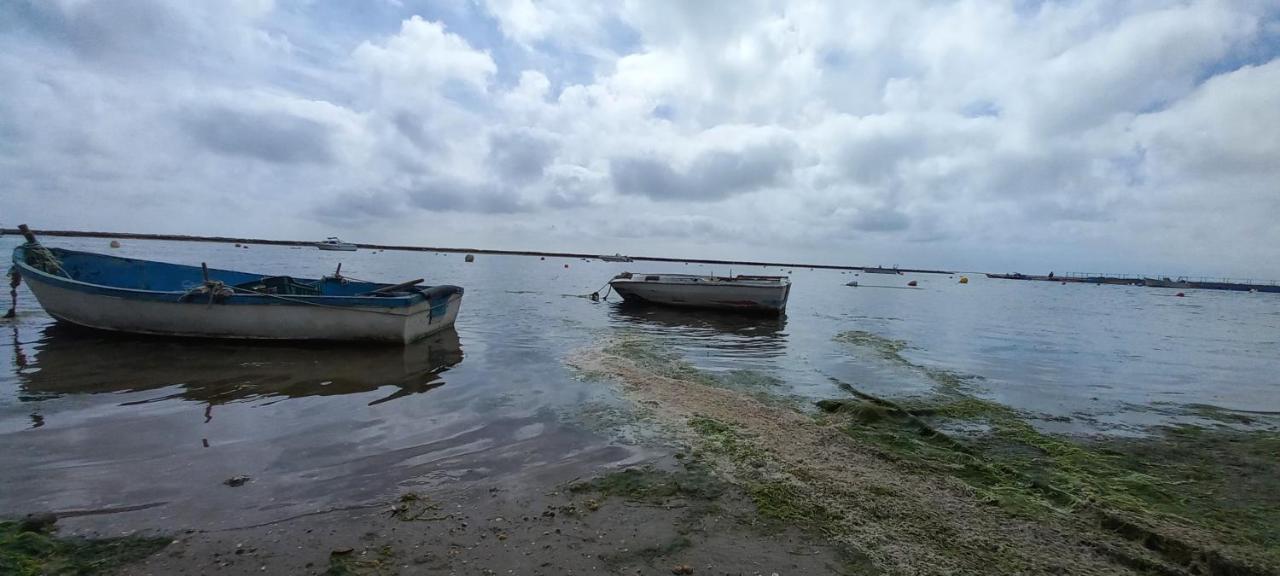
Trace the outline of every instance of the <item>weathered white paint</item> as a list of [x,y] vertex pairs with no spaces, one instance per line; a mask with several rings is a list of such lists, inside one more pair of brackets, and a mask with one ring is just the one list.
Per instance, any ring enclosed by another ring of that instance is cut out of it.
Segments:
[[622,275],[609,282],[613,289],[626,299],[676,306],[781,312],[785,308],[791,283],[786,278],[772,277],[739,278],[670,274],[645,275],[633,273],[629,279]]
[[432,318],[429,303],[425,301],[411,307],[391,308],[334,308],[282,302],[278,305],[238,305],[145,301],[69,290],[43,282],[35,275],[24,275],[24,279],[43,308],[56,319],[93,328],[132,333],[175,336],[272,340],[331,340],[406,343],[432,334],[454,324],[460,308],[461,294],[451,296],[445,314]]

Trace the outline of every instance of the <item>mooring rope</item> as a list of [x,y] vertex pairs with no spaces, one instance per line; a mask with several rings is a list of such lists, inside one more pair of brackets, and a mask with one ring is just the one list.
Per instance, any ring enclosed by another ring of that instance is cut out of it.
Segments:
[[[598,302],[602,300],[606,300],[611,291],[612,287],[610,281],[607,281],[602,287],[591,293],[582,296],[590,299],[594,302]],[[602,290],[606,292],[602,298],[600,294]]]
[[11,265],[7,274],[10,281],[11,307],[2,318],[12,318],[16,317],[17,288],[21,281],[20,273],[16,265]]

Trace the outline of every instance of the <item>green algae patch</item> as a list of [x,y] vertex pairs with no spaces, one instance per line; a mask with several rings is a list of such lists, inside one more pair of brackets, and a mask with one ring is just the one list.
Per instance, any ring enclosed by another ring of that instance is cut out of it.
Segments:
[[0,522],[0,574],[19,576],[38,576],[51,575],[62,576],[99,574],[108,573],[126,564],[146,558],[165,547],[170,540],[165,538],[126,537],[101,539],[60,538],[41,531],[25,530],[19,522]]
[[[907,344],[863,332],[845,332],[836,340],[865,348],[929,377],[936,384],[932,396],[891,401],[860,392],[846,383],[836,383],[853,397],[818,401],[824,419],[840,418],[845,433],[855,440],[875,445],[884,456],[925,472],[953,475],[972,487],[981,498],[1021,516],[1086,519],[1101,529],[1138,543],[1181,570],[1207,574],[1280,574],[1280,463],[1280,434],[1272,430],[1244,430],[1232,427],[1255,423],[1253,417],[1199,404],[1184,409],[1217,425],[1209,429],[1186,425],[1157,428],[1151,438],[1103,438],[1079,439],[1041,433],[1023,414],[1007,406],[970,395],[966,376],[913,364],[898,354]],[[948,435],[938,428],[977,425],[980,433]]]
[[[748,392],[762,400],[777,401],[777,397],[770,394],[772,390],[782,385],[783,381],[775,376],[757,370],[739,369],[718,373],[698,368],[683,358],[680,354],[665,347],[651,339],[640,336],[629,335],[614,339],[601,351],[605,354],[625,358],[647,373],[688,383],[727,388]],[[587,378],[599,378],[603,376],[589,371],[582,371]]]
[[323,576],[380,576],[386,574],[394,574],[399,573],[393,550],[390,545],[384,545],[375,549],[366,549],[357,554],[352,548],[332,551],[329,558],[329,564]]
[[628,359],[644,370],[663,377],[703,384],[713,385],[717,383],[715,378],[686,361],[678,354],[668,350],[648,339],[637,337],[624,337],[613,340],[602,352]]
[[720,497],[725,491],[725,484],[716,478],[707,467],[699,462],[685,462],[680,469],[672,471],[660,470],[651,466],[624,469],[570,485],[569,491],[575,493],[593,493],[607,497],[612,496],[634,501],[661,503],[674,498],[682,498],[688,500],[713,500]]
[[869,349],[875,352],[883,358],[904,364],[908,362],[900,354],[907,346],[906,341],[890,339],[870,332],[854,330],[843,332],[835,336],[835,340],[841,342]]
[[689,420],[690,427],[704,439],[703,448],[715,455],[724,457],[732,463],[738,479],[763,518],[774,523],[772,528],[778,528],[786,524],[812,529],[826,536],[837,534],[839,520],[824,504],[801,485],[769,470],[768,455],[736,428],[726,423],[710,418],[698,416]]

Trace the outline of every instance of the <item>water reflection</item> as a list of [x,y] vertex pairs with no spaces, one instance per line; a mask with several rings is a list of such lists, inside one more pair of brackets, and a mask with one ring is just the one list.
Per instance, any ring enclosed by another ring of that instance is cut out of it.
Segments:
[[788,336],[785,330],[787,322],[786,315],[768,316],[728,311],[675,308],[627,303],[612,305],[609,319],[614,327],[634,329],[669,340],[669,344],[679,347],[693,346],[717,356],[762,358],[782,356],[785,352]]
[[20,362],[15,362],[22,400],[37,400],[64,395],[152,390],[180,385],[182,391],[153,401],[174,398],[217,404],[255,397],[285,397],[328,396],[368,392],[390,385],[397,390],[369,404],[377,404],[444,385],[443,373],[462,361],[463,354],[457,334],[452,328],[405,347],[377,347],[200,341],[123,336],[55,324],[45,327],[35,343],[14,346]]

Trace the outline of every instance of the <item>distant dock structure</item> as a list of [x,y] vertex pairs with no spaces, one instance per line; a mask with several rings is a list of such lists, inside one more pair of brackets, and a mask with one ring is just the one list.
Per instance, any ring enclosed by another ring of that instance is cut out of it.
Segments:
[[999,274],[987,273],[987,278],[1018,280],[1023,280],[1138,286],[1162,288],[1196,289],[1280,293],[1280,282],[1249,279],[1242,279],[1180,276],[1174,277],[1160,275],[1152,276],[1144,275],[1070,272],[1059,275],[1052,273],[1048,275],[1027,275],[1019,273]]

